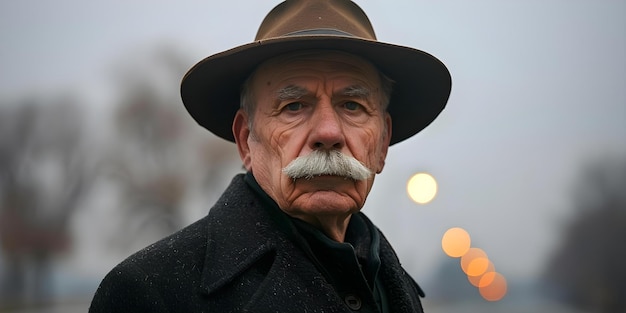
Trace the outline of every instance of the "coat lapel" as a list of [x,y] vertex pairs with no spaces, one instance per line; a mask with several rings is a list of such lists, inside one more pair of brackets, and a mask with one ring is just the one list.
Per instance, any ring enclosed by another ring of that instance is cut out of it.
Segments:
[[[259,200],[243,180],[242,176],[237,176],[209,213],[207,230],[208,234],[207,248],[201,282],[201,292],[212,300],[207,303],[224,303],[224,307],[237,306],[233,311],[254,312],[351,312],[344,304],[335,291],[305,254],[281,232],[277,230],[276,221],[272,219],[267,211],[261,207]],[[380,257],[381,261],[380,277],[388,294],[391,312],[398,313],[416,313],[423,312],[417,295],[420,291],[417,285],[401,266],[395,254],[386,239],[381,235]],[[218,304],[214,309],[221,312],[227,312]]]
[[282,253],[277,255],[274,263],[263,283],[245,307],[250,312],[321,312],[351,312],[343,306],[342,300],[336,294],[334,290],[319,273],[309,261],[300,258],[304,255],[293,256],[286,253]]
[[[201,282],[201,292],[210,297],[223,297],[222,291],[232,288],[239,288],[237,294],[247,294],[247,299],[237,299],[239,308],[245,312],[350,312],[342,306],[342,301],[311,262],[306,257],[287,237],[277,230],[272,219],[243,181],[239,182],[234,181],[209,213],[207,230],[208,234],[207,248]],[[250,273],[264,273],[262,277]]]
[[387,240],[381,235],[381,244],[380,248],[381,264],[380,277],[387,292],[391,312],[398,313],[423,313],[423,309],[419,297],[424,295],[421,289],[405,270],[401,266],[397,256]]

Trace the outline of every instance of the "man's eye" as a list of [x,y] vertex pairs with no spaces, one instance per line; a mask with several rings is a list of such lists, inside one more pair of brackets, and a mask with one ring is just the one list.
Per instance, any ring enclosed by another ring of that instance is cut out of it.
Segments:
[[362,106],[359,103],[351,101],[344,103],[344,107],[348,110],[355,111],[353,110],[357,110]]
[[287,105],[286,104],[286,109],[290,111],[297,111],[301,109],[303,105],[302,104],[301,102],[294,102]]

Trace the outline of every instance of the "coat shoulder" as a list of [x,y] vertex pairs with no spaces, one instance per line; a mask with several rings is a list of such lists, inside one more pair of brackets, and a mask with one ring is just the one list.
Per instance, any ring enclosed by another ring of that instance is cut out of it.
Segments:
[[209,234],[209,224],[222,227],[220,220],[222,216],[228,216],[233,210],[229,209],[241,206],[241,190],[244,186],[242,175],[237,175],[231,184],[212,208],[207,216],[160,240],[138,251],[130,256],[112,270],[126,269],[131,266],[143,269],[146,273],[163,276],[163,273],[195,272],[200,274],[204,262]]
[[205,255],[207,238],[207,221],[206,217],[175,233],[133,254],[113,268],[103,279],[94,296],[89,312],[162,312],[166,312],[167,303],[171,303],[171,297],[181,298],[188,297],[194,292],[190,292],[199,285]]
[[140,267],[147,267],[152,270],[162,270],[166,268],[176,269],[178,267],[184,267],[199,262],[200,267],[206,251],[208,221],[206,216],[192,224],[154,243],[135,253],[125,260],[123,263],[132,263]]
[[182,307],[168,308],[175,304],[186,304],[185,311],[204,311],[197,308],[201,291],[202,274],[206,263],[210,224],[220,228],[220,220],[229,213],[227,209],[239,206],[242,198],[238,197],[245,188],[242,175],[237,175],[222,196],[211,210],[208,215],[192,224],[154,243],[131,255],[112,269],[102,281],[95,294],[90,307],[90,312],[141,312],[180,311]]

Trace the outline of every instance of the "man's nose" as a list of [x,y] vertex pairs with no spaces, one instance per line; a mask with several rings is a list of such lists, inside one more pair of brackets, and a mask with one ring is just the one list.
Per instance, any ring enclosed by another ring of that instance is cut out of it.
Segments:
[[321,103],[316,106],[315,111],[311,118],[311,129],[309,137],[309,145],[312,150],[324,150],[341,149],[345,144],[342,121],[340,117],[334,108],[331,103]]

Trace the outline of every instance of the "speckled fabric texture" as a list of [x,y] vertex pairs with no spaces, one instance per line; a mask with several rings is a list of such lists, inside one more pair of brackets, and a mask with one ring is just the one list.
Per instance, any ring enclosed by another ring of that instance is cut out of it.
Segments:
[[[103,280],[93,299],[89,312],[217,312],[221,313],[236,312],[353,312],[338,295],[302,250],[277,229],[276,220],[271,218],[256,195],[244,181],[244,175],[237,175],[206,217],[170,236],[134,254],[111,270]],[[381,262],[380,277],[385,288],[392,313],[422,312],[419,287],[403,269],[387,240],[381,234],[380,251]]]

